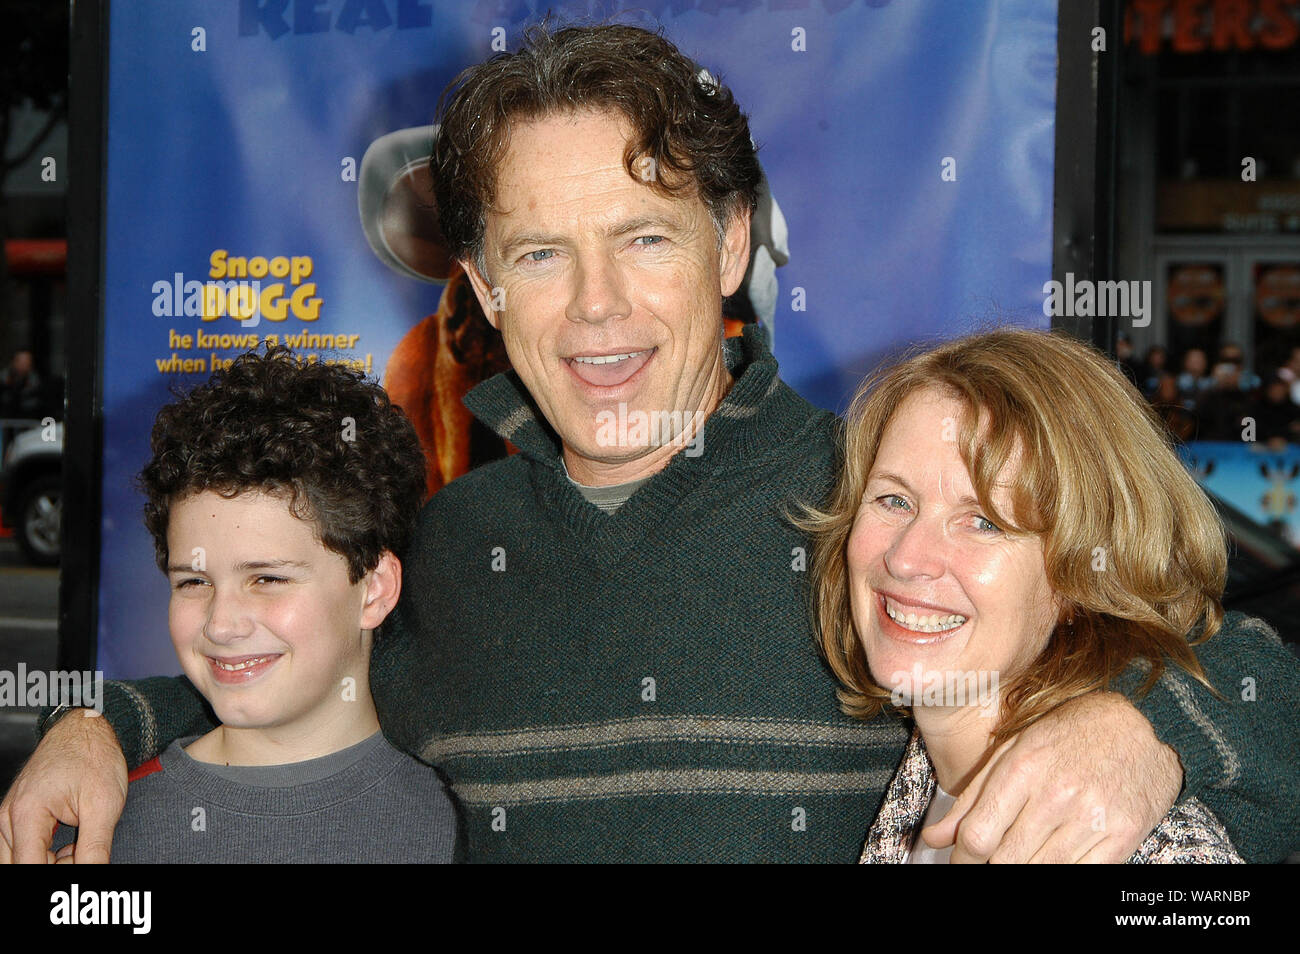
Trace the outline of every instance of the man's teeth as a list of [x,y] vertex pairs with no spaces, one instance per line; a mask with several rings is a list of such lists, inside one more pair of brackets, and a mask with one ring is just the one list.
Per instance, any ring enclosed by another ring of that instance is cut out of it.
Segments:
[[239,671],[267,661],[272,657],[268,656],[246,660],[236,664],[230,664],[214,659],[213,661],[218,668],[228,671]]
[[954,629],[966,622],[966,617],[956,614],[943,615],[939,614],[918,615],[915,611],[905,613],[895,607],[890,600],[886,599],[885,604],[887,613],[893,621],[908,629],[919,632],[930,633],[942,632]]
[[646,350],[636,352],[619,354],[596,356],[577,356],[572,359],[581,363],[597,365],[604,364],[613,363],[646,354]]

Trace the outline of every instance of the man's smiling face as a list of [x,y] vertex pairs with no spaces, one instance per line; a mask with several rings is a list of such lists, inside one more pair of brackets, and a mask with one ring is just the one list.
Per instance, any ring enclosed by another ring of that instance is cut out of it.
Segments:
[[495,206],[488,212],[484,242],[486,277],[464,262],[485,313],[502,334],[513,367],[564,444],[567,469],[581,484],[608,485],[648,476],[660,470],[681,446],[612,444],[601,412],[649,415],[680,412],[682,420],[713,412],[731,384],[722,356],[722,298],[738,289],[748,261],[749,213],[732,216],[719,249],[718,234],[705,204],[694,194],[679,198],[662,195],[629,174],[623,162],[630,128],[617,113],[583,111],[513,124],[508,148],[499,165]]

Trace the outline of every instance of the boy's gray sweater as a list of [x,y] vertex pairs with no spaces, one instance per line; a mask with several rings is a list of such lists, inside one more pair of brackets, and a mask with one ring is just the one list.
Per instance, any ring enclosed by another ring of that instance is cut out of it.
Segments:
[[[221,766],[196,761],[182,750],[194,737],[176,740],[158,757],[133,771],[124,812],[115,833],[110,859],[116,863],[450,863],[456,839],[456,813],[436,772],[395,749],[378,732],[360,743],[318,759],[276,766]],[[60,830],[54,848],[71,840],[71,830]]]

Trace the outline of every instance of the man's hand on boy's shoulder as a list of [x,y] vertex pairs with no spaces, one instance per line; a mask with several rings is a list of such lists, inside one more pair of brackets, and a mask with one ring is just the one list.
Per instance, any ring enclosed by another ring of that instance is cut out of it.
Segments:
[[0,804],[0,863],[46,863],[54,860],[50,847],[58,822],[79,828],[74,860],[78,863],[108,863],[114,830],[124,808],[128,784],[126,763],[112,726],[94,710],[68,713],[50,728]]

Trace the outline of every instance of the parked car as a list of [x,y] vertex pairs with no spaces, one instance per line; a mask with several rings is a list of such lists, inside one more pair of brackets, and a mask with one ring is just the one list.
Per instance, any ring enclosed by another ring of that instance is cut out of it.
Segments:
[[17,542],[28,560],[36,565],[51,566],[59,564],[61,534],[63,425],[55,424],[51,426],[38,426],[18,433],[6,447],[0,473],[0,518],[5,526],[13,528]]

